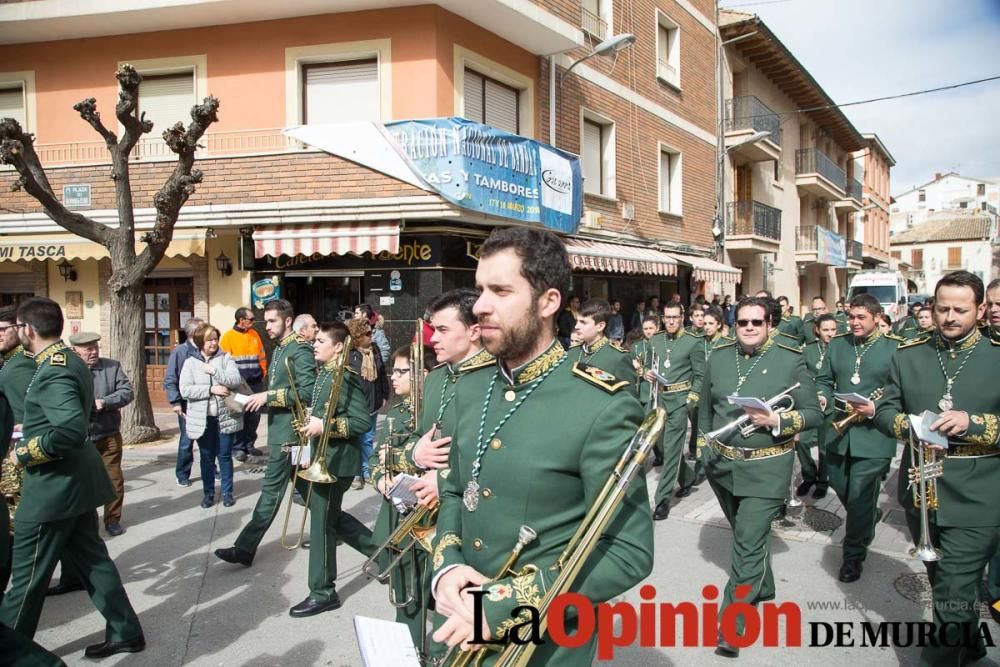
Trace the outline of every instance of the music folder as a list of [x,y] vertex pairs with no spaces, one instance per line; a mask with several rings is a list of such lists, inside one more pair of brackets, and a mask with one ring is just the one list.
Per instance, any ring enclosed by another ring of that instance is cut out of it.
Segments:
[[354,617],[355,632],[363,662],[366,667],[421,667],[418,653],[406,624],[382,619],[377,619],[358,615]]

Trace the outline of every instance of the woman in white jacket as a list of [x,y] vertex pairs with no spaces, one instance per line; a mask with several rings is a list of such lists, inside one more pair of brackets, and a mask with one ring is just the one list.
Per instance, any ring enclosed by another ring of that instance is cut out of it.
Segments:
[[234,504],[232,450],[233,434],[241,430],[243,425],[243,416],[228,409],[224,400],[242,381],[237,365],[229,354],[219,351],[220,331],[210,324],[203,324],[191,337],[200,354],[187,358],[182,368],[179,381],[179,393],[187,401],[186,418],[187,436],[198,444],[204,496],[201,505],[205,509],[213,506],[215,494],[215,461],[218,457],[224,506],[229,507]]

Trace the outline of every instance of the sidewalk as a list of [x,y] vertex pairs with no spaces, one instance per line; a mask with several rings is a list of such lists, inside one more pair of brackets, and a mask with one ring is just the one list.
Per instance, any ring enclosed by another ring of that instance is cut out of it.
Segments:
[[[124,456],[126,495],[123,523],[128,532],[107,542],[145,629],[148,647],[143,654],[111,657],[104,664],[168,667],[184,665],[333,666],[361,664],[351,621],[356,614],[392,619],[387,587],[366,580],[359,572],[363,558],[348,547],[340,547],[338,589],[345,606],[336,611],[304,619],[291,619],[286,612],[307,595],[307,553],[286,551],[277,543],[285,506],[263,542],[251,569],[222,563],[211,554],[216,548],[230,546],[253,508],[264,470],[258,465],[236,464],[236,505],[228,509],[219,504],[207,511],[198,507],[202,494],[198,478],[189,489],[174,484],[175,439],[128,448]],[[926,579],[919,562],[905,554],[909,545],[892,511],[878,527],[876,545],[865,564],[863,579],[854,585],[837,582],[842,525],[831,531],[815,530],[822,525],[809,517],[843,518],[833,494],[775,531],[771,546],[779,602],[797,602],[804,622],[872,621],[929,619]],[[723,520],[707,483],[677,504],[669,520],[655,524],[656,559],[653,574],[643,583],[655,586],[657,603],[693,602],[702,609],[704,586],[725,586],[732,535]],[[84,647],[103,639],[103,622],[84,593],[75,593],[47,600],[35,640],[73,665],[94,664],[81,658]],[[847,664],[883,665],[916,664],[916,648],[765,648],[754,646],[742,652],[738,665],[768,667],[794,660],[796,666]],[[617,651],[611,664],[639,667],[654,665],[736,665],[701,647],[644,648],[634,645]],[[370,526],[376,520],[380,502],[370,487],[346,495],[343,508]],[[634,589],[621,598],[637,605],[642,601]],[[1000,649],[991,649],[989,660],[977,664],[998,664]],[[297,528],[301,507],[294,506],[292,521]],[[992,635],[1000,641],[1000,629],[989,620]],[[880,505],[899,511],[885,495]],[[654,489],[658,470],[648,476],[649,487]],[[810,641],[804,627],[803,642]]]

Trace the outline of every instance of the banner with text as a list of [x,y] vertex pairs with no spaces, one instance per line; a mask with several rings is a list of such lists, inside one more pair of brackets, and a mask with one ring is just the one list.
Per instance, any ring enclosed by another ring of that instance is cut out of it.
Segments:
[[568,233],[576,233],[582,210],[582,178],[578,157],[542,143],[457,117],[391,122],[385,128],[395,147],[420,177],[430,188],[458,206],[483,213],[526,222],[535,222],[552,229]]

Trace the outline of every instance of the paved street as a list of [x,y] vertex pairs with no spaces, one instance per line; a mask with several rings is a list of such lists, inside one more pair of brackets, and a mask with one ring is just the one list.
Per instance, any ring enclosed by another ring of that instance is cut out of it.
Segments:
[[[341,610],[302,620],[290,619],[286,610],[306,596],[307,554],[286,552],[278,543],[278,522],[268,534],[251,569],[221,563],[211,553],[216,548],[230,545],[252,509],[262,474],[252,466],[237,465],[235,508],[200,509],[200,481],[184,489],[173,484],[174,440],[165,440],[158,444],[127,449],[124,459],[127,487],[124,520],[126,534],[107,541],[145,628],[149,648],[142,654],[109,659],[108,664],[173,665],[360,665],[351,619],[357,614],[391,618],[386,589],[359,576],[361,556],[343,546],[338,590],[345,603]],[[833,494],[777,529],[772,543],[779,602],[792,601],[801,605],[803,621],[929,620],[929,609],[912,600],[926,595],[926,582],[918,562],[908,557],[898,508],[884,494],[881,503],[886,512],[860,583],[849,585],[836,582],[843,525],[832,532],[817,530],[837,524],[842,512]],[[706,584],[725,585],[731,537],[707,484],[676,506],[669,520],[656,524],[656,569],[647,583],[656,586],[658,602],[703,601],[702,589]],[[101,640],[103,623],[84,593],[75,593],[48,601],[35,639],[71,664],[91,664],[81,658],[84,646]],[[791,659],[798,665],[849,664],[916,664],[917,649],[856,648],[745,649],[739,665],[773,665]],[[734,664],[703,648],[631,648],[617,651],[613,664],[634,666]],[[374,522],[379,504],[370,488],[349,493],[344,506],[368,525]],[[998,664],[1000,649],[993,649],[984,664]],[[826,603],[827,610],[810,610],[808,603]],[[1000,640],[1000,628],[989,623],[994,636]],[[828,608],[836,603],[851,607],[839,610]],[[636,590],[625,597],[638,603]],[[803,643],[809,643],[808,628],[803,630]],[[854,632],[860,645],[860,626]]]

